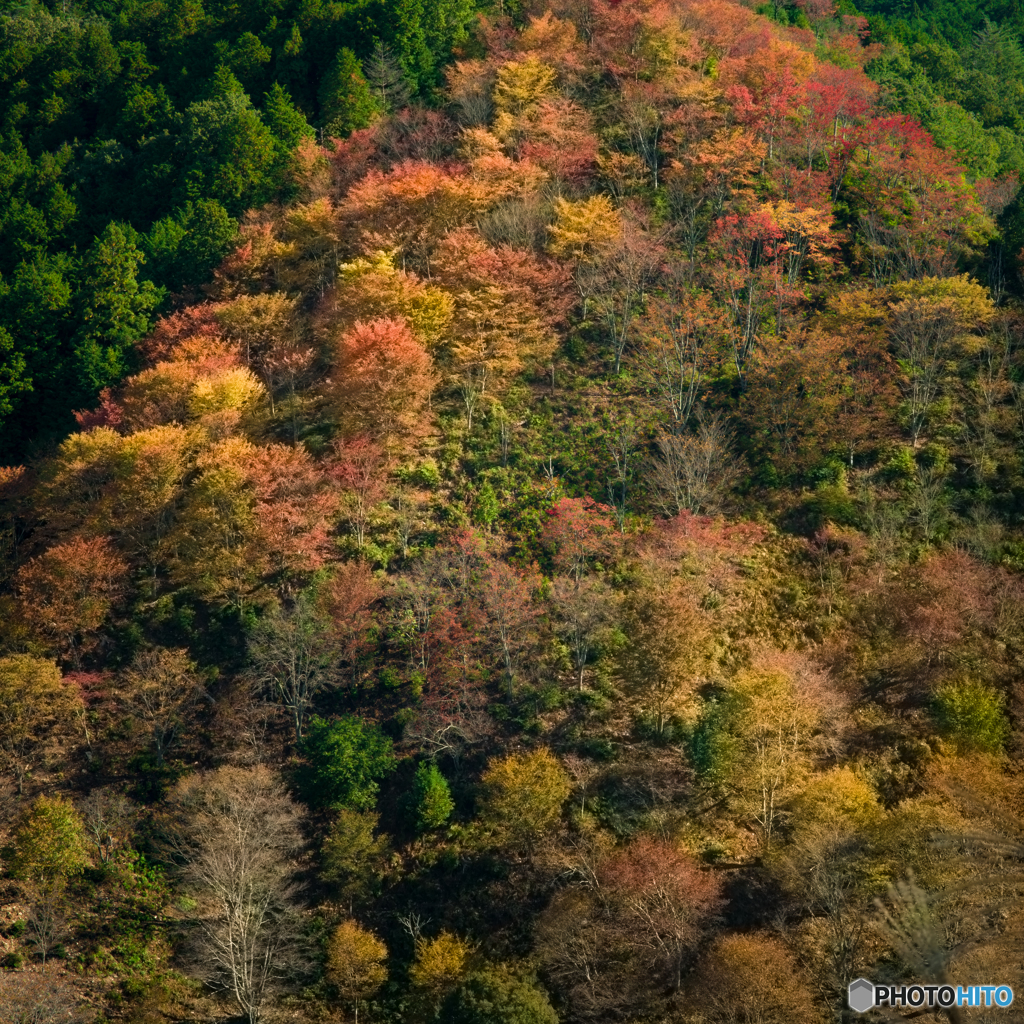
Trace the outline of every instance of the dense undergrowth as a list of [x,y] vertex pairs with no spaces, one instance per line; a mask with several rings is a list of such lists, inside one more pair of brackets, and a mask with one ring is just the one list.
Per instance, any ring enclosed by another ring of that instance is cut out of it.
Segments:
[[[989,37],[927,35],[920,26],[813,3],[753,8],[724,0],[562,0],[500,9],[466,38],[432,104],[404,107],[338,139],[298,134],[282,156],[274,201],[250,209],[214,274],[156,321],[90,409],[51,454],[2,471],[3,569],[0,734],[5,828],[0,1018],[188,1021],[220,1018],[463,1022],[648,1021],[784,1024],[849,1019],[844,987],[856,977],[1020,984],[1022,624],[1024,375],[1017,215],[1018,123],[978,100],[985,82],[928,72],[945,105],[901,89],[934,50],[968,56]],[[989,154],[941,133],[937,110]],[[1007,17],[998,45],[1014,60],[1016,23]]]

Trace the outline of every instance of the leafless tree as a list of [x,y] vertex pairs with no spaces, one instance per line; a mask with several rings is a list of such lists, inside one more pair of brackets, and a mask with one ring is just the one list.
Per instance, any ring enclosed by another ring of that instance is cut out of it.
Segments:
[[821,826],[810,830],[797,844],[785,868],[809,911],[825,924],[824,967],[819,983],[820,994],[832,1003],[862,968],[864,952],[870,947],[869,920],[864,912],[863,895],[864,871],[859,859],[864,855],[864,841],[859,835],[838,833],[832,826]]
[[415,537],[424,530],[425,523],[423,507],[425,503],[425,496],[423,492],[404,487],[400,487],[395,490],[394,526],[402,551],[402,558],[408,558]]
[[[877,923],[879,930],[897,951],[904,962],[912,968],[916,977],[944,985],[949,983],[948,970],[953,958],[953,951],[946,942],[940,924],[936,921],[931,898],[918,885],[911,873],[906,879],[899,881],[889,888],[888,902],[892,905],[891,909],[880,900],[876,900],[879,917]],[[954,1024],[962,1024],[964,1017],[955,1006],[944,1011]]]
[[397,920],[415,943],[419,942],[423,937],[424,929],[431,923],[431,918],[424,918],[418,913],[412,912],[407,915],[398,915]]
[[481,61],[473,65],[466,64],[459,66],[457,74],[450,76],[448,93],[453,114],[458,124],[465,128],[489,124],[493,108],[492,97],[494,81],[494,71]]
[[621,123],[627,137],[629,146],[634,155],[642,161],[651,175],[651,182],[656,190],[659,184],[659,150],[664,123],[656,104],[651,102],[649,91],[639,86],[628,85],[623,89],[620,105]]
[[585,801],[588,788],[590,784],[600,773],[600,767],[593,761],[572,753],[563,756],[562,761],[564,767],[568,772],[575,783],[580,796],[580,809],[581,813],[585,811]]
[[77,992],[71,983],[62,976],[53,971],[33,972],[0,971],[0,1020],[5,1024],[77,1024],[86,1020],[87,1016]]
[[22,795],[17,784],[13,780],[0,776],[0,820],[11,821],[17,817],[22,799]]
[[87,834],[102,863],[108,863],[116,851],[128,844],[140,815],[139,806],[123,794],[109,787],[94,789],[78,806]]
[[612,345],[615,374],[619,373],[634,320],[641,311],[648,291],[660,276],[664,254],[661,237],[648,231],[636,217],[627,217],[619,240],[600,265],[600,282],[595,299],[595,305],[606,325]]
[[168,753],[178,744],[198,704],[209,699],[186,649],[157,649],[141,652],[122,677],[117,699],[123,711],[148,732],[158,766],[162,766]]
[[879,586],[884,581],[886,574],[903,542],[903,529],[908,517],[908,512],[895,492],[885,491],[870,493],[866,491],[860,495],[866,521],[867,531],[871,539],[872,559],[877,567]]
[[614,620],[616,604],[615,593],[599,579],[587,577],[578,581],[559,576],[554,582],[552,589],[552,600],[558,616],[558,630],[568,646],[575,671],[578,689],[582,692],[586,665],[595,647]]
[[291,609],[269,613],[253,628],[249,638],[249,654],[257,682],[275,694],[280,704],[291,713],[296,743],[302,740],[305,722],[316,695],[338,681],[339,675],[337,668],[338,653],[334,635],[326,618],[318,614],[304,597],[300,597]]
[[634,474],[634,466],[640,434],[640,429],[634,417],[627,413],[622,419],[610,424],[610,428],[605,436],[605,448],[614,465],[614,473],[613,482],[608,482],[607,489],[610,502],[615,511],[620,532],[624,532],[627,505],[628,489]]
[[43,964],[53,950],[71,935],[70,918],[63,885],[39,885],[33,893],[26,924],[26,936],[39,954]]
[[268,997],[275,989],[302,976],[307,964],[300,930],[293,857],[302,845],[299,811],[276,776],[265,765],[249,768],[225,767],[204,775],[194,775],[180,782],[169,796],[170,814],[164,833],[168,848],[178,862],[183,884],[197,899],[198,915],[191,933],[191,970],[215,989],[228,993],[251,1024],[259,1024]]
[[539,195],[530,193],[524,197],[511,199],[497,205],[478,220],[478,229],[487,242],[493,246],[508,245],[518,248],[542,251],[546,242],[548,219],[545,207]]
[[237,735],[240,741],[240,746],[236,755],[238,763],[253,765],[266,763],[270,757],[270,738],[274,722],[279,718],[281,709],[276,703],[268,699],[263,689],[248,679],[240,695],[240,704],[237,714]]
[[948,520],[946,492],[946,474],[933,468],[924,469],[918,468],[917,475],[917,486],[911,495],[911,518],[917,525],[924,540],[930,543]]
[[632,995],[629,985],[622,986],[624,961],[628,963],[628,953],[609,956],[610,932],[608,909],[595,893],[570,887],[557,894],[538,922],[536,930],[536,951],[547,974],[560,990],[570,995],[574,1017],[581,1020],[606,1019],[627,1003]]
[[293,444],[297,444],[299,422],[298,413],[302,400],[298,395],[298,391],[309,386],[316,375],[316,349],[308,347],[279,348],[267,354],[261,362],[261,366],[273,407],[273,396],[282,389],[286,392],[289,405]]
[[723,510],[728,493],[739,477],[734,434],[720,414],[700,414],[697,431],[688,435],[662,434],[657,442],[660,455],[651,461],[651,479],[660,508],[668,515],[673,516],[685,511],[696,513],[714,514]]
[[644,331],[636,356],[636,368],[639,379],[656,397],[662,407],[670,414],[673,433],[678,434],[685,430],[699,401],[712,360],[715,322],[707,313],[707,306],[699,302],[692,302],[685,294],[675,302],[657,305],[663,311],[663,322]]
[[480,366],[469,366],[463,370],[457,381],[456,387],[462,399],[466,414],[467,434],[471,434],[475,412],[483,400],[486,381],[486,367]]

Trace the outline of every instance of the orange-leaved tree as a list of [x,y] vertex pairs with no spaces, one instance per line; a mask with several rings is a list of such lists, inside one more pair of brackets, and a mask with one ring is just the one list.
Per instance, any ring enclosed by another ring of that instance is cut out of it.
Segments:
[[456,297],[450,344],[443,347],[452,382],[462,396],[466,408],[468,429],[472,428],[474,412],[485,397],[499,394],[528,363],[543,363],[551,357],[557,344],[556,327],[565,317],[569,304],[566,296],[567,274],[561,266],[506,247],[492,249],[476,233],[466,229],[451,233],[437,251],[438,280]]
[[365,323],[358,322],[338,339],[330,388],[346,433],[350,435],[367,435],[379,441],[386,450],[402,449],[414,438],[428,432],[430,424],[429,401],[437,380],[430,357],[421,341],[416,338],[404,320],[379,319]]
[[44,638],[54,650],[77,669],[81,667],[81,657],[96,646],[98,633],[117,600],[125,593],[129,568],[106,538],[75,538],[52,547],[23,566],[16,576],[16,587],[23,615],[36,632]]

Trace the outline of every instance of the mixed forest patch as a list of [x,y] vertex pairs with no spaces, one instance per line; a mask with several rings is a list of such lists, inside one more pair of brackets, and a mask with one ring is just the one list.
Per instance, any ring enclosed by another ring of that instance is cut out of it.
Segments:
[[0,406],[8,452],[26,457],[0,471],[0,1021],[343,1020],[510,1024],[633,1020],[685,1024],[814,1024],[851,1019],[845,987],[854,978],[1024,985],[1017,914],[1024,885],[1024,354],[1021,89],[1021,23],[995,3],[904,18],[897,3],[742,4],[733,0],[505,0],[474,19],[475,4],[410,2],[238,8],[162,4],[0,13],[4,175]]

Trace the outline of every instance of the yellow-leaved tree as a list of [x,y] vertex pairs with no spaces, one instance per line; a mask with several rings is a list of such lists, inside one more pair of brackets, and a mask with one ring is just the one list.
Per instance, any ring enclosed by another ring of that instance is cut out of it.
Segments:
[[14,654],[0,659],[0,770],[13,776],[21,794],[26,777],[43,762],[59,728],[70,717],[82,712],[82,700],[77,690],[63,679],[55,662],[22,654]]
[[927,278],[893,285],[889,316],[889,336],[902,373],[899,381],[904,400],[902,416],[913,445],[917,447],[929,424],[939,425],[937,418],[942,411],[939,399],[943,392],[947,366],[950,360],[975,351],[983,345],[981,332],[995,317],[995,307],[986,289],[963,275],[951,278]]
[[770,849],[781,821],[787,816],[786,801],[796,795],[810,773],[817,748],[827,741],[827,724],[843,706],[843,701],[832,685],[826,672],[801,655],[772,651],[761,654],[750,667],[738,673],[729,686],[729,699],[732,705],[732,728],[737,742],[733,781],[766,849]]
[[316,328],[318,334],[330,338],[338,330],[349,330],[357,321],[368,322],[383,318],[402,319],[428,348],[436,347],[445,336],[453,314],[454,301],[448,293],[423,281],[414,273],[397,268],[395,251],[380,251],[339,265],[337,284],[327,292],[317,311]]
[[767,934],[728,934],[719,938],[701,960],[694,981],[694,992],[703,1012],[700,1019],[723,1024],[814,1024],[820,1019],[808,986],[802,976],[795,958],[778,938]]
[[633,697],[642,713],[649,718],[659,737],[665,734],[672,716],[680,713],[696,687],[701,671],[707,663],[711,648],[712,633],[708,617],[687,595],[676,589],[648,586],[637,590],[627,598],[623,610],[623,627],[628,639],[620,654],[619,669],[625,688]]
[[339,924],[330,937],[327,948],[326,970],[327,978],[336,988],[342,998],[353,1003],[356,1018],[358,1022],[358,1003],[373,995],[387,980],[388,974],[385,962],[388,954],[387,948],[375,933],[362,927],[357,921],[349,919]]
[[532,752],[512,754],[491,760],[482,776],[481,821],[498,844],[520,850],[528,848],[556,825],[561,815],[562,806],[572,790],[570,779],[555,756],[544,746]]
[[521,142],[529,133],[538,108],[541,102],[552,95],[556,74],[555,70],[534,55],[521,61],[512,61],[502,65],[498,72],[493,94],[495,113],[493,124],[494,135],[502,142],[510,153],[516,153]]
[[589,301],[598,287],[601,263],[614,249],[622,234],[622,218],[607,195],[599,194],[587,199],[574,202],[560,197],[555,202],[556,221],[549,229],[548,251],[556,258],[572,262],[573,276],[586,314]]
[[470,942],[446,930],[442,930],[434,939],[419,938],[416,943],[415,960],[409,972],[410,978],[415,987],[436,998],[441,997],[458,984],[467,971],[475,947]]

